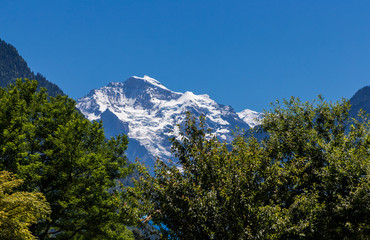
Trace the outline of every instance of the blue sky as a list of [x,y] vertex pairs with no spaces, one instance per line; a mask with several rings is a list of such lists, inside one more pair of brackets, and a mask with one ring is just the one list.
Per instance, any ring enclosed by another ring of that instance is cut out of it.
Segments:
[[240,0],[185,0],[131,0],[123,1],[84,0],[56,0],[50,1],[32,0],[0,0],[0,38],[15,46],[33,71],[42,73],[47,79],[57,84],[71,97],[76,99],[85,95],[92,89],[117,81],[123,81],[133,75],[141,76],[145,74],[155,78],[174,91],[184,92],[188,90],[198,94],[206,93],[219,103],[232,106],[238,111],[247,108],[258,111],[269,108],[269,104],[275,100],[295,96],[305,100],[311,100],[322,94],[325,99],[335,101],[342,97],[349,98],[360,88],[370,84],[370,1],[330,1]]

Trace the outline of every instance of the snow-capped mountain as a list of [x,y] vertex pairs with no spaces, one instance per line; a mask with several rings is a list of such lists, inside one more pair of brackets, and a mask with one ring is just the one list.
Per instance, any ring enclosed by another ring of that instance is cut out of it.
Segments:
[[207,95],[197,95],[191,92],[180,93],[169,90],[158,81],[148,76],[140,77],[134,76],[123,82],[113,82],[99,89],[92,90],[88,95],[77,100],[77,107],[90,121],[97,120],[102,120],[105,131],[107,136],[112,136],[123,133],[128,135],[130,142],[127,153],[129,159],[133,160],[137,157],[152,167],[156,158],[166,161],[172,157],[169,140],[170,135],[169,131],[174,129],[177,124],[182,123],[185,117],[185,113],[189,111],[196,116],[203,114],[206,116],[206,123],[217,135],[221,139],[227,141],[231,141],[232,137],[232,129],[238,128],[247,130],[258,123],[259,114],[250,110],[245,110],[240,113],[236,113],[232,107],[218,104]]
[[249,109],[246,109],[242,111],[237,113],[240,118],[252,128],[260,124],[260,122],[262,119],[262,113],[257,112]]

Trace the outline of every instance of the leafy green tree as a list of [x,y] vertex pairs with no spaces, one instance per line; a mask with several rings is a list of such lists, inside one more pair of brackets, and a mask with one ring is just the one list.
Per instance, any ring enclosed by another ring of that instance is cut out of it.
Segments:
[[289,239],[299,238],[314,239],[368,239],[370,228],[369,222],[370,188],[369,176],[370,166],[370,129],[368,117],[360,113],[358,120],[349,118],[350,103],[345,100],[334,104],[324,102],[321,96],[315,104],[302,103],[297,99],[293,98],[282,106],[277,102],[274,109],[266,114],[262,127],[269,133],[270,137],[263,145],[271,164],[279,174],[274,175],[272,188],[274,203],[287,211],[289,228],[284,231],[282,238]]
[[179,164],[167,164],[157,161],[154,177],[146,173],[137,184],[141,190],[143,206],[148,215],[145,221],[151,220],[160,228],[163,238],[180,239],[369,239],[369,187],[370,132],[369,123],[365,117],[360,121],[348,119],[349,103],[345,101],[333,104],[324,102],[321,98],[315,103],[303,103],[293,97],[281,106],[278,102],[271,111],[265,113],[261,129],[269,136],[263,141],[258,141],[252,137],[245,139],[242,134],[237,135],[230,147],[210,134],[204,125],[204,116],[198,120],[188,114],[186,124],[181,129],[179,136],[172,139],[173,149]]
[[50,208],[45,198],[41,193],[25,192],[14,192],[14,190],[21,185],[23,181],[14,177],[14,175],[6,171],[1,171],[0,174],[0,239],[9,240],[21,240],[36,239],[29,230],[30,225],[35,223],[41,219],[46,219],[50,213]]
[[117,186],[117,180],[128,175],[131,169],[126,163],[125,151],[127,146],[127,138],[123,135],[106,141],[101,123],[97,122],[90,123],[75,107],[75,101],[65,96],[49,97],[43,88],[37,93],[37,82],[17,79],[16,84],[0,90],[0,169],[11,171],[24,180],[23,189],[29,191],[38,191],[44,194],[51,207],[52,212],[50,218],[39,221],[32,228],[33,233],[40,239],[122,239],[121,236],[130,235],[121,224],[129,224],[130,218],[127,213],[121,210],[124,202]]

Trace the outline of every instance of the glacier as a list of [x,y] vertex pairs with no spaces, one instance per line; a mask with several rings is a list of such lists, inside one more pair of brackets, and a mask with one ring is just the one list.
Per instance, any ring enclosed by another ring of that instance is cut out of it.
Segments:
[[98,89],[91,90],[89,94],[77,100],[77,108],[91,121],[101,120],[107,137],[114,136],[118,134],[126,134],[130,141],[127,152],[128,159],[132,161],[137,158],[148,166],[153,168],[155,160],[158,158],[162,161],[167,161],[174,158],[171,149],[171,145],[169,139],[172,135],[177,125],[183,123],[187,112],[191,112],[195,116],[199,116],[203,114],[206,116],[206,126],[212,129],[219,139],[223,141],[230,142],[233,138],[233,132],[236,128],[247,130],[258,125],[261,117],[260,113],[247,109],[237,113],[231,106],[227,106],[217,103],[206,94],[198,95],[188,91],[184,93],[172,91],[164,86],[157,80],[146,75],[142,77],[133,76],[123,82],[112,82]]

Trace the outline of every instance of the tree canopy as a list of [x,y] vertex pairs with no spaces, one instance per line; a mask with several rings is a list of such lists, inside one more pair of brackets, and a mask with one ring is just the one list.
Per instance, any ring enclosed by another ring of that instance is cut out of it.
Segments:
[[314,103],[302,102],[295,97],[281,104],[277,101],[271,111],[265,112],[260,130],[266,133],[266,140],[258,141],[253,137],[246,138],[243,134],[237,134],[231,146],[210,135],[204,125],[204,118],[196,119],[188,114],[186,124],[181,129],[179,136],[172,138],[173,150],[178,160],[178,164],[167,164],[157,161],[154,177],[147,173],[137,183],[142,192],[141,198],[148,216],[160,229],[163,238],[178,239],[368,239],[369,235],[370,198],[369,193],[370,126],[366,116],[357,120],[348,118],[350,103],[345,100],[335,103],[327,103],[320,97]]
[[[350,103],[345,100],[335,103],[327,103],[321,97],[312,103],[293,98],[282,103],[276,102],[273,108],[265,113],[259,131],[264,132],[265,140],[258,140],[252,136],[247,137],[243,132],[237,133],[231,145],[221,141],[205,127],[204,116],[198,119],[188,114],[185,125],[179,127],[179,134],[171,139],[173,152],[178,162],[169,164],[157,160],[154,176],[141,167],[141,177],[137,182],[137,189],[121,188],[118,182],[132,172],[132,166],[127,164],[125,153],[128,141],[124,135],[106,140],[101,122],[89,122],[75,107],[75,101],[65,96],[48,96],[45,89],[37,90],[37,82],[18,79],[16,83],[0,90],[0,237],[6,239],[117,239],[134,239],[134,234],[125,227],[141,217],[143,222],[151,221],[156,225],[164,239],[368,239],[370,230],[369,216],[370,196],[369,192],[370,124],[367,115],[361,114],[357,120],[349,117]],[[143,236],[136,230],[138,238]]]
[[13,191],[24,182],[20,179],[16,179],[12,173],[5,171],[0,171],[0,239],[7,240],[26,240],[36,239],[29,230],[30,225],[35,223],[39,220],[43,219],[47,219],[50,213],[50,208],[45,198],[41,193]]
[[51,212],[50,218],[41,219],[31,227],[32,233],[40,239],[127,239],[132,237],[131,233],[121,224],[128,224],[130,219],[127,212],[122,210],[123,201],[122,194],[118,194],[117,180],[126,176],[132,170],[127,164],[124,153],[127,147],[127,139],[124,135],[106,140],[101,122],[89,122],[75,107],[75,101],[65,96],[52,97],[47,95],[45,89],[37,91],[37,82],[18,79],[16,83],[0,89],[0,170],[6,170],[14,173],[25,182],[20,189],[27,191],[37,191],[42,193],[50,204]]

